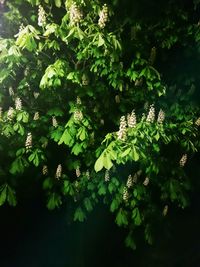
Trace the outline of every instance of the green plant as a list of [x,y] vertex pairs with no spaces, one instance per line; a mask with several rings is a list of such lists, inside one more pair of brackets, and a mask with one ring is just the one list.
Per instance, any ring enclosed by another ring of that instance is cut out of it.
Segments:
[[[135,249],[134,231],[139,227],[143,229],[146,241],[152,243],[152,229],[155,221],[165,217],[170,206],[176,205],[184,209],[188,204],[188,193],[191,189],[192,183],[185,167],[195,153],[199,151],[199,139],[200,113],[198,101],[193,101],[194,95],[198,96],[199,76],[195,68],[181,68],[182,61],[197,64],[196,50],[199,54],[199,24],[191,19],[196,12],[197,1],[188,7],[185,3],[168,2],[157,4],[153,0],[151,5],[144,1],[153,13],[141,10],[143,5],[136,1],[133,11],[130,11],[131,1],[122,4],[115,0],[108,2],[80,0],[73,1],[49,0],[42,1],[38,0],[6,1],[2,25],[4,29],[0,41],[0,81],[1,85],[0,98],[0,156],[1,160],[0,171],[0,206],[7,200],[10,205],[16,205],[15,189],[18,183],[18,177],[25,177],[28,172],[35,169],[43,181],[43,187],[47,194],[47,208],[52,209],[60,206],[64,202],[73,200],[77,205],[74,215],[74,220],[83,221],[99,201],[105,203],[115,215],[117,224],[128,229],[126,244]],[[172,59],[180,50],[180,55],[175,65]]]

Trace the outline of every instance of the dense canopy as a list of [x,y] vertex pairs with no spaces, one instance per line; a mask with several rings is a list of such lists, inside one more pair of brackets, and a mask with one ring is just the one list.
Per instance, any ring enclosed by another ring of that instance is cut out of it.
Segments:
[[155,224],[165,219],[171,207],[185,208],[189,203],[191,189],[200,184],[190,175],[189,170],[194,167],[200,146],[200,87],[199,68],[200,42],[199,1],[180,1],[112,0],[104,2],[96,0],[12,0],[6,1],[0,0],[1,21],[0,39],[0,206],[7,202],[11,205],[16,205],[21,186],[29,187],[29,180],[40,181],[47,196],[47,208],[52,209],[75,201],[74,220],[81,221],[85,220],[88,212],[92,211],[97,203],[103,202],[115,216],[117,225],[127,228],[126,245],[135,248],[135,232],[138,228],[142,229],[147,242],[152,243],[152,234]]

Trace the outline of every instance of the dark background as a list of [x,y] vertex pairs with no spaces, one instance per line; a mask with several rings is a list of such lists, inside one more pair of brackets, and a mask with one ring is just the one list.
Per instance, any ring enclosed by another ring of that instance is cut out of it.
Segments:
[[141,241],[136,251],[125,248],[124,241],[126,231],[118,227],[114,224],[113,219],[109,212],[105,207],[100,205],[89,215],[88,220],[84,223],[71,223],[69,216],[71,211],[69,206],[53,212],[48,211],[45,206],[45,198],[37,185],[32,188],[32,192],[27,199],[20,199],[20,202],[16,208],[5,206],[0,208],[0,227],[1,231],[0,246],[0,267],[89,267],[105,267],[109,266],[120,267],[132,266],[143,267],[200,267],[200,202],[198,189],[192,196],[191,206],[185,210],[170,210],[166,223],[156,232],[156,240],[153,246],[146,245]]

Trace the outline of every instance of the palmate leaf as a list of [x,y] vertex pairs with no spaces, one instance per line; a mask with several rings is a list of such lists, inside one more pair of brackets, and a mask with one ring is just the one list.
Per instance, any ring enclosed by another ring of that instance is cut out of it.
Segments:
[[75,212],[74,215],[74,221],[76,221],[83,222],[86,218],[86,216],[82,208],[80,207],[78,207]]
[[5,203],[7,195],[7,185],[5,184],[1,186],[0,189],[0,206],[1,206]]

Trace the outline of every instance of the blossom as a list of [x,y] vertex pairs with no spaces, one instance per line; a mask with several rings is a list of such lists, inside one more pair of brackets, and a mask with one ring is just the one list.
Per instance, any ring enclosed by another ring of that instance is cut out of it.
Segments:
[[57,167],[55,176],[58,180],[61,176],[62,174],[62,166],[60,163]]
[[38,26],[45,26],[46,22],[46,14],[44,8],[40,5],[39,4],[38,13]]
[[39,95],[39,92],[33,92],[33,95],[35,99],[37,99]]
[[123,190],[123,199],[126,203],[128,201],[129,195],[127,187],[124,187]]
[[14,92],[12,87],[9,87],[8,91],[9,89],[9,94],[10,96],[14,96]]
[[163,216],[166,216],[168,212],[168,205],[165,205],[163,211]]
[[2,107],[0,107],[0,120],[2,117],[3,110]]
[[156,47],[152,47],[149,60],[150,65],[153,65],[155,61],[156,57]]
[[106,4],[104,4],[102,9],[99,14],[99,17],[98,24],[100,28],[104,28],[105,27],[108,20],[108,8]]
[[179,162],[180,167],[184,167],[187,161],[187,154],[183,154]]
[[77,96],[76,103],[77,105],[81,105],[82,104],[81,100],[79,96]]
[[42,169],[42,171],[43,175],[47,175],[48,173],[48,169],[47,165],[44,165]]
[[14,111],[13,107],[9,107],[9,109],[7,113],[7,118],[8,120],[12,120],[15,112]]
[[89,84],[89,80],[86,74],[83,74],[82,77],[82,85],[87,86]]
[[75,171],[76,171],[76,175],[78,179],[79,178],[81,174],[79,166],[78,166]]
[[143,183],[144,186],[147,186],[149,183],[149,179],[150,178],[146,177]]
[[58,124],[57,120],[55,116],[52,116],[52,126],[56,128],[58,125]]
[[89,181],[90,177],[90,173],[88,169],[86,172],[86,176],[88,179]]
[[136,126],[137,121],[136,120],[136,116],[134,110],[131,112],[131,116],[130,114],[127,115],[127,119],[128,127],[132,128]]
[[82,111],[78,110],[77,109],[74,113],[74,120],[77,121],[81,121],[83,119],[83,115]]
[[106,170],[105,173],[105,177],[104,178],[107,183],[110,179],[110,175],[108,170]]
[[78,7],[76,3],[74,3],[70,6],[69,11],[70,23],[73,25],[79,23],[83,17],[83,15],[81,11]]
[[161,108],[158,114],[157,122],[161,124],[162,124],[165,119],[165,113]]
[[196,125],[199,126],[200,126],[200,116],[195,122]]
[[146,121],[149,122],[153,123],[155,119],[155,109],[153,103],[150,107],[149,112],[147,116],[147,117]]
[[35,119],[35,121],[39,119],[39,112],[35,112],[33,119],[34,121]]
[[15,100],[15,106],[16,110],[21,110],[22,108],[22,102],[20,98],[18,96]]
[[124,141],[126,140],[126,129],[127,125],[125,116],[122,116],[120,119],[120,124],[119,131],[117,133],[118,139]]
[[129,174],[127,181],[126,185],[127,185],[128,188],[131,188],[133,185],[133,177],[130,175]]
[[27,150],[32,148],[32,135],[30,131],[27,135],[26,142],[25,141],[25,146]]

